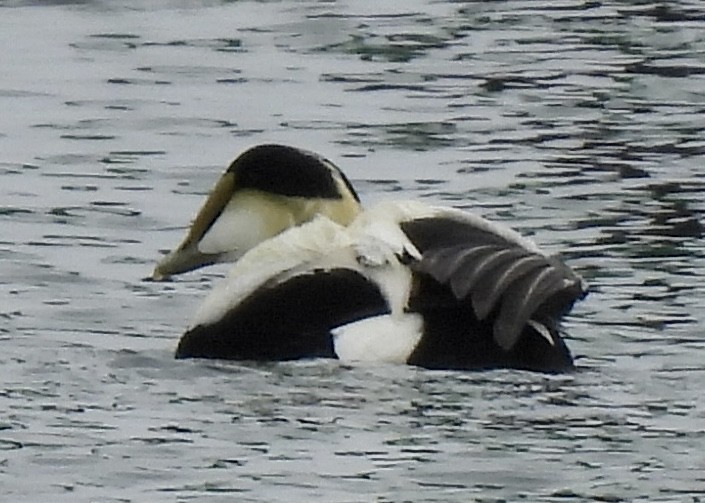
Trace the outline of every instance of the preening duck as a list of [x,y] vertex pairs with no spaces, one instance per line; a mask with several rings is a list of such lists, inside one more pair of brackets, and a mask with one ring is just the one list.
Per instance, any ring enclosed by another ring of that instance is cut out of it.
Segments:
[[397,362],[437,369],[484,369],[504,367],[551,372],[571,371],[574,359],[559,332],[560,319],[588,292],[582,278],[556,257],[546,255],[536,245],[513,230],[462,210],[431,206],[413,201],[383,202],[363,211],[358,195],[344,174],[330,161],[314,153],[284,145],[260,145],[243,152],[226,170],[197,214],[183,242],[157,264],[152,276],[157,281],[216,262],[235,262],[226,279],[207,296],[180,342],[175,356],[240,360],[285,360],[326,356],[347,361]]

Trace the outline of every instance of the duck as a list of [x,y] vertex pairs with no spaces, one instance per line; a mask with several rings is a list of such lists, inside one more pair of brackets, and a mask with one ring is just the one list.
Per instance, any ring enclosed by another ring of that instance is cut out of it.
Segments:
[[586,296],[589,289],[582,277],[557,256],[547,255],[535,243],[511,228],[458,208],[431,205],[415,200],[381,201],[365,209],[351,182],[333,162],[316,153],[289,145],[261,144],[249,148],[236,157],[216,183],[190,225],[181,244],[158,261],[150,278],[158,282],[216,263],[233,263],[225,278],[206,296],[177,346],[175,357],[254,361],[280,361],[316,358],[336,358],[345,363],[406,364],[429,369],[458,370],[484,370],[506,368],[551,373],[574,371],[575,361],[561,333],[561,322],[576,302]]

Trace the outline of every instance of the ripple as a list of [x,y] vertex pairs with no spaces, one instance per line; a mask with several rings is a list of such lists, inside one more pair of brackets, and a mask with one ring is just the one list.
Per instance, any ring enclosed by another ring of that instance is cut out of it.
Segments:
[[[166,501],[185,499],[260,501],[677,501],[702,499],[705,481],[694,464],[704,443],[702,336],[703,216],[703,9],[695,2],[434,2],[415,0],[409,4],[217,1],[104,4],[103,2],[0,1],[5,47],[0,115],[2,220],[7,229],[0,242],[0,265],[6,294],[0,314],[0,358],[4,387],[0,394],[0,466],[4,494],[13,499]],[[550,253],[559,253],[590,282],[591,295],[570,314],[563,328],[579,367],[573,376],[544,376],[512,371],[453,373],[392,366],[352,367],[329,361],[271,363],[174,361],[173,350],[196,305],[228,269],[223,267],[163,284],[143,282],[160,250],[172,248],[215,179],[237,151],[260,142],[290,143],[321,152],[346,170],[366,202],[394,196],[457,206],[518,228]],[[30,24],[36,29],[32,38],[11,28]]]

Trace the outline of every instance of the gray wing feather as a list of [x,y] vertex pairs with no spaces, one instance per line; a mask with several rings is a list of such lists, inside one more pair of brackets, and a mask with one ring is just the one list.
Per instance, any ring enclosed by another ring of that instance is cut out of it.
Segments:
[[512,257],[506,255],[512,255],[513,250],[507,249],[492,245],[478,254],[472,261],[466,260],[459,264],[460,267],[456,270],[456,274],[451,277],[450,284],[456,298],[463,298],[476,288],[479,279],[485,276],[507,259],[511,260]]
[[463,264],[473,264],[483,255],[496,249],[496,245],[485,245],[474,247],[469,247],[462,245],[445,248],[439,248],[431,250],[423,254],[423,260],[419,263],[418,270],[429,273],[438,281],[442,283],[447,283],[452,280],[459,270],[464,268]]
[[478,319],[485,319],[491,312],[502,295],[509,291],[508,287],[526,275],[534,272],[545,265],[545,257],[529,255],[523,250],[517,249],[506,250],[506,260],[500,263],[477,280],[473,287],[472,304]]
[[484,320],[494,313],[493,330],[494,339],[503,349],[511,349],[518,340],[526,323],[540,311],[542,315],[558,320],[575,300],[585,295],[586,291],[581,277],[556,258],[546,256],[514,239],[507,239],[499,232],[492,232],[490,227],[480,229],[473,226],[473,222],[454,219],[431,218],[407,222],[403,226],[404,231],[422,254],[422,258],[411,266],[415,271],[429,275],[438,282],[449,286],[455,298],[462,301],[468,299],[477,319]]
[[516,343],[525,325],[540,305],[547,301],[548,299],[564,290],[566,283],[563,274],[554,268],[547,266],[533,274],[526,275],[515,283],[506,293],[502,301],[500,312],[494,324],[494,337],[496,342],[505,349],[510,349]]

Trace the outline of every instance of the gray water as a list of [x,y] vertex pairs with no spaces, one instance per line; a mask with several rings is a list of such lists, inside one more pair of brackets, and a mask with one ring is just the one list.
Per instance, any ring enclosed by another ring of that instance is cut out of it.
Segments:
[[[0,439],[0,500],[5,501],[254,502],[611,501],[695,502],[705,500],[705,310],[703,227],[705,170],[705,7],[700,1],[387,1],[17,1],[0,1]],[[566,320],[565,329],[581,370],[570,376],[548,376],[517,371],[439,372],[400,366],[347,367],[331,360],[262,365],[172,360],[173,350],[197,305],[227,268],[212,268],[161,284],[144,282],[161,252],[175,245],[213,182],[237,152],[262,141],[288,143],[323,153],[347,171],[365,201],[403,197],[462,207],[519,229],[551,252],[560,252],[591,283],[591,294]]]

